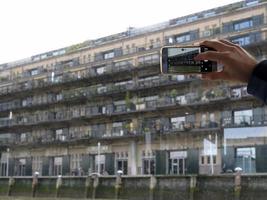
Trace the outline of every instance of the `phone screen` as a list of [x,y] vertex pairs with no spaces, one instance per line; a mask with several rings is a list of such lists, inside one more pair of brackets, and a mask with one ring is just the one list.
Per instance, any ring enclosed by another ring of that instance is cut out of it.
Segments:
[[194,58],[196,56],[200,53],[200,48],[198,47],[189,47],[187,48],[168,48],[168,58],[167,62],[168,66],[168,70],[170,73],[191,72],[201,72],[200,69],[200,61],[195,61]]
[[195,47],[166,47],[162,49],[162,72],[164,73],[173,74],[194,73],[199,73],[212,72],[214,68],[213,66],[213,62],[209,61],[195,61],[194,58],[195,57],[200,53],[205,51],[209,49],[206,48],[201,46],[197,46]]

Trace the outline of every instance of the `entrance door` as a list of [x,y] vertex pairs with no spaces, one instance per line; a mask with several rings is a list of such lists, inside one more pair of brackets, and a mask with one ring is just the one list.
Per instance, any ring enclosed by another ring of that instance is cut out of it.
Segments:
[[237,148],[237,152],[236,167],[241,167],[243,172],[246,173],[255,173],[256,171],[256,157],[255,148],[251,147],[248,147],[244,148]]
[[174,159],[170,159],[170,172],[168,173],[172,174],[179,175],[184,175],[185,173],[185,167],[186,159],[184,158],[172,158]]
[[128,161],[126,160],[117,160],[117,171],[120,170],[122,170],[124,175],[127,175],[128,173]]

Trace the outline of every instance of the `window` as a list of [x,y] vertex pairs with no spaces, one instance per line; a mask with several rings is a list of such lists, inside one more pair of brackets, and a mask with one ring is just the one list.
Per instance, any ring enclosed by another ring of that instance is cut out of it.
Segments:
[[128,153],[126,152],[122,152],[120,153],[116,153],[116,171],[121,170],[125,176],[126,175],[128,174]]
[[235,111],[234,114],[234,123],[237,125],[251,125],[252,119],[253,118],[252,114],[252,110],[244,110],[240,111]]
[[142,164],[142,174],[155,174],[155,157],[154,153],[150,152],[145,152],[144,150],[142,157],[143,155]]
[[100,74],[98,75],[105,73],[106,71],[106,67],[104,66],[102,67],[98,67],[96,70],[97,74]]
[[259,0],[246,0],[246,6],[250,6],[257,5],[259,2]]
[[176,36],[176,38],[175,38],[177,43],[182,43],[187,42],[191,40],[190,34],[184,34],[182,35]]
[[32,160],[32,169],[33,175],[35,172],[39,172],[39,175],[42,175],[42,157],[38,156],[34,156]]
[[250,28],[253,27],[253,23],[252,19],[250,19],[248,20],[242,21],[234,23],[234,30],[237,31]]
[[208,156],[207,157],[207,164],[210,164],[211,163],[211,159],[210,158],[212,157]]
[[107,92],[107,87],[105,86],[100,86],[102,87],[98,87],[97,90],[98,94],[102,94]]
[[188,17],[187,20],[188,22],[192,22],[198,19],[198,16],[190,16],[192,17]]
[[179,19],[176,21],[176,25],[179,25],[187,23],[186,22],[186,18],[182,18],[184,19]]
[[212,12],[208,12],[204,14],[204,18],[211,17],[216,15],[215,11],[210,11]]
[[248,173],[255,173],[256,171],[256,148],[254,147],[241,147],[236,149],[236,166],[241,167],[243,172]]
[[65,141],[66,140],[66,136],[64,135],[63,134],[63,129],[57,129],[56,132],[56,140]]
[[241,46],[247,45],[251,43],[250,36],[242,36],[244,37],[240,37],[238,38],[232,39],[232,42]]
[[182,96],[177,96],[176,99],[177,102],[182,105],[186,104],[187,102],[185,95],[180,95]]
[[20,136],[20,141],[22,142],[26,142],[27,138],[26,137],[26,133],[22,133]]
[[172,37],[171,36],[168,40],[169,44],[173,44],[174,42]]
[[123,136],[124,133],[123,128],[123,123],[121,122],[116,122],[112,124],[112,135],[115,136]]
[[59,94],[56,94],[56,100],[59,101],[63,99],[63,95],[61,93],[57,93]]
[[179,130],[184,130],[185,121],[185,117],[174,117],[176,118],[171,118],[172,128],[176,130],[178,129]]
[[95,168],[97,172],[100,172],[100,174],[103,174],[105,170],[105,155],[96,155],[95,158]]
[[216,155],[213,155],[213,164],[216,164],[217,163],[217,159]]
[[18,165],[18,169],[17,174],[19,176],[25,176],[26,174],[26,159],[19,159]]
[[62,175],[62,157],[55,157],[54,160],[54,174],[53,172],[54,176]]
[[201,164],[204,165],[205,163],[205,156],[201,156]]
[[81,160],[81,155],[79,154],[74,154],[70,156],[70,164],[71,174],[76,176],[76,175],[80,176],[82,175],[81,166],[80,168]]
[[40,72],[39,71],[38,69],[32,69],[30,73],[31,73],[32,76],[36,75]]
[[109,52],[105,53],[104,54],[104,58],[105,60],[108,59],[114,58],[115,54],[114,51]]

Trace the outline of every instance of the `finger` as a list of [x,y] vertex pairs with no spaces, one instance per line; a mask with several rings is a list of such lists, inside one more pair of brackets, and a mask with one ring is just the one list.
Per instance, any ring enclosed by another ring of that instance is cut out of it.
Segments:
[[228,40],[222,39],[223,40],[218,40],[221,42],[225,44],[240,50],[244,50],[240,45],[233,43]]
[[237,46],[237,45],[233,43],[228,40],[224,39],[223,39],[219,40],[219,41],[230,46]]
[[224,60],[227,57],[228,53],[229,52],[222,52],[210,51],[206,51],[208,52],[204,52],[197,55],[197,56],[193,59],[197,61],[204,60],[217,61],[215,62],[224,63],[220,61]]
[[204,41],[199,44],[201,45],[212,48],[216,50],[221,52],[231,50],[232,48],[231,46],[225,43],[221,42],[217,40],[215,41],[210,40],[208,41]]

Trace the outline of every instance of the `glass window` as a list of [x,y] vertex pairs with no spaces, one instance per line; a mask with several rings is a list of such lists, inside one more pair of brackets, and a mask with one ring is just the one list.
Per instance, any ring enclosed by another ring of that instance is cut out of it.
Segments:
[[106,72],[106,67],[98,67],[96,70],[97,74],[102,74]]
[[184,129],[185,121],[185,117],[174,117],[176,118],[171,118],[172,128],[175,129],[182,130]]
[[176,21],[176,25],[185,24],[186,22],[186,18],[182,18],[184,19],[179,19]]
[[32,77],[33,76],[38,74],[38,69],[32,69],[31,72]]
[[238,22],[234,24],[234,30],[237,31],[249,28],[253,26],[253,22],[250,18],[249,20]]
[[81,164],[81,155],[79,154],[74,154],[70,156],[70,164],[71,174],[77,176],[75,175],[80,175],[78,176],[82,175],[80,164]]
[[109,59],[114,58],[115,54],[113,51],[111,52],[104,53],[104,59]]
[[232,42],[241,46],[247,45],[251,43],[250,38],[249,36],[243,36],[243,37],[232,39]]
[[256,171],[256,151],[255,147],[241,147],[236,149],[236,166],[241,168],[243,172],[248,173],[255,173]]
[[34,156],[32,160],[32,171],[33,173],[38,172],[39,172],[39,175],[43,175],[41,174],[42,172],[42,157],[38,156]]
[[235,111],[234,114],[234,123],[237,125],[249,125],[251,124],[253,115],[252,110],[243,110],[241,111]]
[[192,17],[188,17],[187,20],[188,22],[192,22],[198,19],[198,16],[190,16]]
[[205,164],[205,156],[201,156],[201,163],[202,165]]
[[176,36],[176,41],[177,43],[181,43],[186,42],[191,40],[190,34],[183,34],[185,35]]

